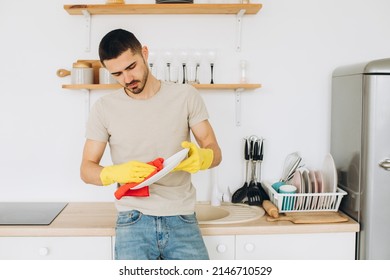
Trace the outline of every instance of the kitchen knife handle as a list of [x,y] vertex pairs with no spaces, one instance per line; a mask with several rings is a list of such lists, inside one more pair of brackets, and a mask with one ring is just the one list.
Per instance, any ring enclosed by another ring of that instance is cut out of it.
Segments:
[[385,159],[379,163],[379,166],[386,170],[386,171],[390,171],[390,159],[388,158],[386,159]]
[[245,160],[249,160],[249,148],[248,144],[249,146],[248,141],[250,140],[246,139],[245,140],[245,144],[244,151],[245,149],[244,154]]
[[253,153],[252,157],[254,161],[258,161],[259,159],[259,146],[258,141],[254,141],[254,144]]
[[261,141],[259,142],[260,148],[259,160],[262,161],[263,159],[264,149],[263,151],[264,139],[258,141]]

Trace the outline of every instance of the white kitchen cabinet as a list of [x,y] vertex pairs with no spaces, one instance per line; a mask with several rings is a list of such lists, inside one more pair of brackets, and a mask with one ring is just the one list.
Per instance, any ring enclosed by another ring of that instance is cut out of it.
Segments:
[[[264,259],[271,260],[355,260],[355,232],[342,232],[340,233],[285,234],[255,235],[229,235],[207,236],[203,236],[211,260],[260,260]],[[108,260],[113,259],[113,237],[105,237],[0,237],[0,260],[22,260],[20,259],[37,260],[66,260],[70,259],[77,260]]]
[[355,260],[355,239],[356,233],[352,232],[340,232],[338,233],[321,233],[299,234],[280,234],[258,235],[237,235],[215,236],[203,236],[204,240],[209,253],[210,259],[221,260],[235,259],[240,260]]
[[215,260],[228,260],[235,259],[235,236],[233,235],[227,235],[223,236],[202,236],[209,254],[210,259]]
[[0,237],[0,259],[3,260],[59,260],[108,260],[112,259],[112,240],[109,236],[105,237]]
[[300,234],[283,234],[261,235],[236,235],[236,259],[255,260],[332,260],[355,260],[355,237],[356,233],[352,232],[341,232],[339,233],[322,233]]

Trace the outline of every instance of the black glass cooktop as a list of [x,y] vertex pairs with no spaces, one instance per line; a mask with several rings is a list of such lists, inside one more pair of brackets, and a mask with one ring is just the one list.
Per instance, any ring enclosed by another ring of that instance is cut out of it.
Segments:
[[51,223],[65,207],[68,204],[64,202],[0,202],[0,225],[50,225]]

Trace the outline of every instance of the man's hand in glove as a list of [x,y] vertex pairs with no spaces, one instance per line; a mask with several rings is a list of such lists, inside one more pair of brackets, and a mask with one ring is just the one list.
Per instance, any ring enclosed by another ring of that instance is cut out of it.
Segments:
[[131,182],[138,183],[142,181],[151,173],[157,168],[152,165],[145,163],[137,161],[129,161],[129,162],[121,164],[109,166],[103,168],[100,174],[100,179],[104,186],[109,185],[115,182],[122,184]]
[[203,170],[208,169],[211,165],[213,161],[213,150],[209,149],[199,148],[196,144],[189,142],[185,141],[181,143],[183,148],[189,148],[188,158],[182,161],[179,165],[175,167],[173,171],[185,171],[191,173],[195,173],[199,171],[199,170]]

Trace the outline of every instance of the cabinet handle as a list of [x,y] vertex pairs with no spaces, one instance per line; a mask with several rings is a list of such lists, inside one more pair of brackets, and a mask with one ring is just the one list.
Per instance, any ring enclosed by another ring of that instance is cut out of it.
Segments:
[[385,159],[379,163],[379,166],[386,170],[386,171],[390,171],[390,159],[386,158],[388,159]]
[[227,249],[227,246],[224,244],[218,244],[216,248],[217,252],[220,253],[225,253]]
[[250,243],[246,243],[248,244],[245,244],[245,250],[249,252],[250,252],[254,251],[255,247],[254,244]]
[[43,247],[39,248],[39,255],[42,256],[47,256],[49,253],[49,249],[46,247]]

